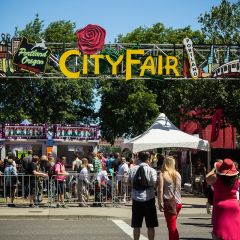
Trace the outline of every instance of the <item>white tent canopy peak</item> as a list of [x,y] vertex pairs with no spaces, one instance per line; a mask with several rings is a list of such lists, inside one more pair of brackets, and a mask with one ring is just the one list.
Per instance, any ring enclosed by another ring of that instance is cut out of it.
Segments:
[[164,113],[160,113],[155,122],[151,125],[149,129],[142,134],[132,139],[127,142],[122,144],[121,147],[123,149],[127,148],[134,153],[151,149],[160,148],[180,148],[197,149],[205,151],[209,151],[209,145],[208,141],[199,138],[188,134],[183,132],[176,127],[168,118]]

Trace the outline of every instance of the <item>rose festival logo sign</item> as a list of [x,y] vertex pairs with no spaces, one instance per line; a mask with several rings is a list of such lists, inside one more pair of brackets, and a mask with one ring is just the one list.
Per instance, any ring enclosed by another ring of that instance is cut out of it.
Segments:
[[[101,74],[100,71],[100,64],[101,60],[106,60],[111,67],[111,71],[112,75],[117,75],[118,71],[118,68],[122,62],[124,62],[125,68],[126,80],[130,80],[132,77],[132,69],[136,69],[138,64],[138,71],[140,77],[144,77],[146,73],[153,75],[171,75],[178,77],[180,76],[178,69],[178,59],[174,56],[169,56],[157,55],[157,61],[154,60],[153,56],[146,56],[144,49],[127,49],[125,55],[121,54],[114,62],[110,55],[98,54],[104,47],[106,32],[103,28],[97,25],[89,24],[85,28],[79,29],[76,33],[78,41],[77,46],[79,50],[74,49],[64,52],[61,56],[59,62],[59,66],[61,71],[66,77],[71,78],[79,78],[80,74],[85,75],[89,75],[89,59],[94,60],[94,74],[97,75]],[[77,56],[80,60],[82,64],[82,69],[76,72],[71,71],[67,68],[66,64],[70,56]]]

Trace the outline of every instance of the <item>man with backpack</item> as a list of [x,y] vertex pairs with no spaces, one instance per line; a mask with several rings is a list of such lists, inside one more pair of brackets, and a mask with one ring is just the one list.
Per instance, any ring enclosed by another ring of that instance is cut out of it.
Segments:
[[132,187],[132,221],[131,225],[133,228],[133,234],[134,240],[139,240],[140,236],[140,230],[142,226],[143,219],[145,216],[145,220],[148,231],[148,240],[154,240],[155,234],[155,230],[154,228],[158,226],[157,213],[155,203],[155,191],[154,189],[157,185],[157,173],[154,169],[149,166],[149,160],[150,154],[147,152],[139,152],[139,160],[141,161],[140,165],[134,167],[130,173],[129,179],[129,183]]

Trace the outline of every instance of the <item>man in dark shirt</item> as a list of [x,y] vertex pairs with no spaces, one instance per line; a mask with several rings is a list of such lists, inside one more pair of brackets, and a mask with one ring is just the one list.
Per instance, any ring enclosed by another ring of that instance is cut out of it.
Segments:
[[32,154],[33,154],[32,150],[28,150],[28,156],[23,158],[23,161],[22,166],[23,164],[23,169],[24,173],[26,173],[28,168],[28,164],[32,162]]
[[202,195],[204,192],[204,183],[206,175],[206,168],[204,164],[200,158],[199,157],[196,161],[196,162],[193,169],[193,177],[195,190],[196,192],[194,193]]
[[38,156],[34,156],[33,155],[32,160],[28,165],[26,173],[27,173],[28,177],[29,186],[30,194],[30,203],[29,207],[37,207],[34,205],[34,201],[36,195],[37,197],[37,181],[38,181],[37,177],[47,177],[48,175],[44,173],[39,172],[37,162],[38,164],[39,158]]
[[[28,150],[28,156],[23,158],[22,163],[22,170],[25,175],[28,175],[28,167],[29,163],[33,162],[32,161],[32,152],[33,154],[32,150]],[[29,176],[25,176],[24,179],[24,196],[26,199],[29,194]]]
[[119,154],[118,152],[114,154],[114,158],[113,165],[114,173],[118,172],[118,169],[121,163],[121,161],[120,152]]
[[164,159],[164,156],[162,154],[158,153],[157,156],[157,171],[160,171],[162,167]]

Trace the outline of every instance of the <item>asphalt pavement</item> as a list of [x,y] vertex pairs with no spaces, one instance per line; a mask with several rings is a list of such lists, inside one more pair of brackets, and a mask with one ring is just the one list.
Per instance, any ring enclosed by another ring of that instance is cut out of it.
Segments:
[[[0,219],[18,219],[35,218],[42,219],[40,218],[49,219],[70,219],[93,218],[106,218],[127,219],[131,219],[131,204],[129,203],[125,205],[120,205],[104,207],[77,207],[77,205],[72,205],[66,208],[55,208],[54,206],[49,208],[48,207],[30,208],[26,206],[18,206],[14,208],[10,208],[5,205],[0,205]],[[180,213],[180,216],[189,216],[193,215],[202,216],[206,215],[206,198],[186,197],[182,197],[183,207]],[[158,211],[159,217],[163,217],[163,213]]]
[[[44,239],[49,240],[73,240],[77,239],[84,240],[127,240],[132,239],[131,216],[131,203],[127,203],[129,204],[104,207],[79,207],[72,205],[67,208],[44,207],[36,208],[30,208],[26,206],[18,206],[15,208],[10,208],[3,205],[0,206],[0,240],[40,240]],[[182,197],[183,206],[178,218],[178,227],[181,239],[189,239],[194,240],[207,239],[211,239],[211,216],[206,213],[206,199],[194,197]],[[159,226],[156,230],[156,239],[167,240],[168,236],[165,219],[162,212],[158,211]],[[147,240],[147,230],[143,223],[140,240]]]
[[[0,240],[43,240],[43,239],[50,240],[104,240],[132,240],[132,230],[130,226],[130,219],[121,219],[91,218],[86,218],[84,219],[75,220],[71,219],[70,220],[54,219],[37,219],[27,220],[23,219],[11,220],[0,220]],[[197,216],[193,216],[189,217],[179,217],[178,222],[178,228],[180,236],[180,239],[189,239],[194,240],[207,239],[211,239],[211,227],[209,218],[200,218]],[[165,220],[160,217],[159,220],[159,227],[155,228],[156,234],[155,239],[168,240],[168,235]],[[147,240],[147,230],[145,226],[141,230],[141,236],[140,240]]]

